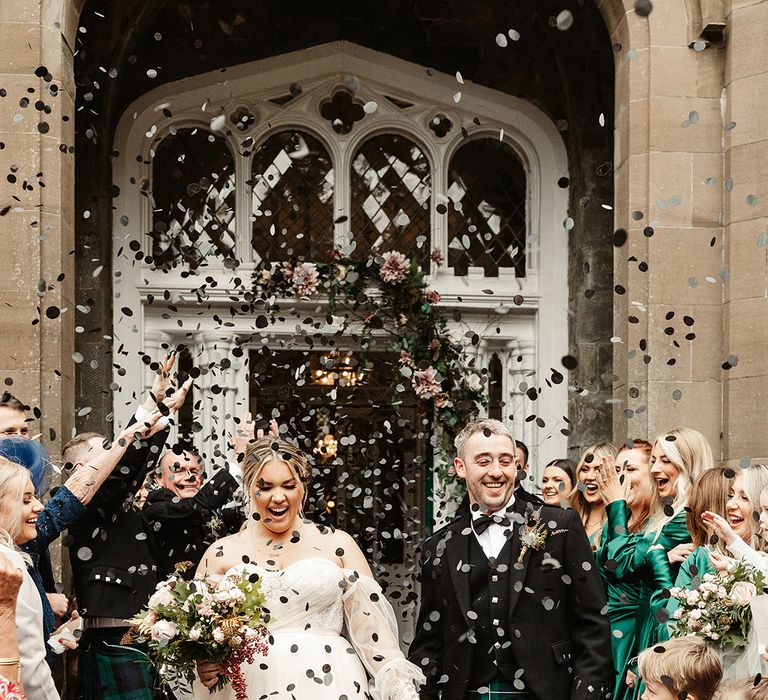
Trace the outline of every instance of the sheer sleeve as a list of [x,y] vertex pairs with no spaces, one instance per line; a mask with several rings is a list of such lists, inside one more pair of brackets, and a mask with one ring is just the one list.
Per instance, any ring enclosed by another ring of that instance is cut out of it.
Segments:
[[754,549],[747,544],[744,540],[739,537],[735,542],[726,545],[726,548],[733,554],[735,558],[755,567],[765,574],[768,574],[768,556],[765,554]]
[[378,584],[369,577],[345,568],[344,573],[346,587],[343,597],[344,617],[348,638],[372,679],[371,691],[375,700],[419,700],[418,688],[426,681],[419,667],[407,661],[399,647],[397,623],[394,611]]

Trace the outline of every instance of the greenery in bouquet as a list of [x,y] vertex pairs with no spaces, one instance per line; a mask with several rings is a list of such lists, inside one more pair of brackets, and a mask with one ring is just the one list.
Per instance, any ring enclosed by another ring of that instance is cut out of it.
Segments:
[[753,566],[741,562],[727,570],[702,576],[699,585],[688,588],[670,588],[670,596],[678,601],[679,607],[674,611],[670,624],[671,637],[692,635],[703,637],[721,647],[731,646],[735,649],[742,649],[746,647],[752,617],[749,602],[755,596],[762,593],[765,586],[765,575]]
[[162,678],[174,690],[190,691],[195,677],[197,661],[209,661],[222,664],[223,673],[220,681],[211,691],[220,689],[230,681],[239,700],[248,700],[241,664],[245,662],[252,662],[256,654],[266,655],[268,651],[267,630],[268,615],[264,609],[264,597],[260,590],[260,580],[256,574],[236,573],[218,579],[198,578],[188,581],[181,576],[186,565],[180,565],[168,579],[158,584],[155,593],[150,597],[146,609],[130,620],[132,626],[123,642],[147,642],[151,662],[157,667]]
[[[387,380],[394,406],[414,401],[419,414],[433,422],[439,460],[438,473],[445,483],[453,482],[452,459],[453,439],[459,428],[478,415],[480,406],[487,405],[486,377],[484,372],[476,368],[465,348],[467,342],[461,333],[449,329],[446,308],[440,306],[440,293],[430,287],[419,261],[394,250],[374,255],[364,260],[355,260],[335,250],[329,263],[319,263],[291,260],[278,265],[265,264],[254,273],[255,310],[265,310],[273,323],[280,318],[279,298],[306,298],[325,302],[328,322],[337,329],[336,334],[342,336],[349,328],[360,351],[358,358],[362,368],[365,363],[365,353],[373,347],[375,338],[385,338],[389,348],[398,354],[399,361]],[[443,261],[442,252],[434,250],[430,259],[439,266]]]

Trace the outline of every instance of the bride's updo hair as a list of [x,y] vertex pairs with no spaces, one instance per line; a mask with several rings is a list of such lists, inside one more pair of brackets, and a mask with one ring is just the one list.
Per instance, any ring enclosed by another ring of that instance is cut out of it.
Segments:
[[265,436],[250,443],[246,449],[242,467],[243,475],[243,484],[245,496],[248,500],[250,509],[250,497],[252,486],[256,483],[265,463],[272,461],[283,462],[287,465],[297,480],[302,494],[302,511],[308,495],[307,487],[311,477],[312,469],[304,452],[289,442],[273,436]]

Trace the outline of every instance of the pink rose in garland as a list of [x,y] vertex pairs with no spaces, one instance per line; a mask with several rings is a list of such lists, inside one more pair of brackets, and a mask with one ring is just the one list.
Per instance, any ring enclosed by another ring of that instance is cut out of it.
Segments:
[[428,367],[427,369],[414,371],[412,378],[412,384],[414,391],[418,398],[426,400],[436,396],[442,392],[442,386],[438,378],[437,370],[432,367]]
[[425,299],[428,304],[433,305],[437,304],[441,301],[441,296],[439,292],[435,290],[430,289],[425,292]]
[[382,262],[379,272],[380,277],[383,282],[393,284],[400,282],[406,277],[410,263],[403,253],[395,251],[389,251],[382,254]]
[[296,266],[293,271],[291,278],[291,282],[295,293],[299,296],[312,296],[317,292],[319,285],[319,276],[317,268],[314,263],[304,262]]

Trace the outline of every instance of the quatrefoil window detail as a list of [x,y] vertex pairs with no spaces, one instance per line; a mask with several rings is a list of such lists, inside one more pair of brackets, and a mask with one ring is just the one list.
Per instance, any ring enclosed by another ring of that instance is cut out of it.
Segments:
[[362,103],[354,99],[353,95],[347,90],[342,89],[335,92],[331,98],[323,102],[320,107],[320,113],[323,118],[331,122],[331,125],[334,131],[339,134],[349,134],[355,123],[363,119],[365,115]]

